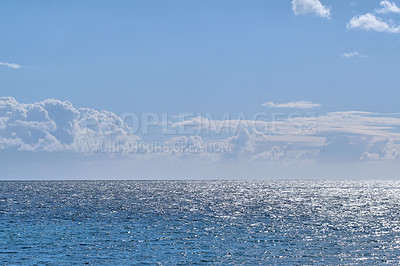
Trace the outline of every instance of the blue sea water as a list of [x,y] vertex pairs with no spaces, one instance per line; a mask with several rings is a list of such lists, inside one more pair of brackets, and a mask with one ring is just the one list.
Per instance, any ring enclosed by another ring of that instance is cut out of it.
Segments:
[[113,265],[154,264],[164,265],[175,264],[302,264],[374,264],[379,263],[394,264],[400,262],[400,182],[394,181],[42,181],[32,182],[0,182],[0,264],[12,265],[53,264],[69,265],[74,264],[109,264]]

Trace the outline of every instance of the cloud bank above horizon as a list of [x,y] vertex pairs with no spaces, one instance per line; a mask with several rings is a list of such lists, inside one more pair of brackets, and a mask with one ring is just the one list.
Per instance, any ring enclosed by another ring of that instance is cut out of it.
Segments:
[[[333,112],[324,114],[308,113],[259,113],[250,118],[243,116],[215,119],[208,115],[178,117],[170,121],[154,120],[155,115],[142,117],[151,117],[151,121],[135,121],[142,124],[140,130],[134,130],[135,125],[129,122],[130,116],[123,115],[120,117],[111,112],[94,110],[87,108],[74,108],[70,102],[51,99],[30,104],[21,104],[11,97],[0,97],[0,150],[22,152],[65,152],[81,154],[120,154],[127,157],[133,155],[145,158],[164,157],[183,159],[197,158],[212,161],[301,161],[311,161],[331,163],[342,162],[358,162],[376,160],[398,160],[400,156],[400,114],[382,114],[366,112]],[[152,130],[148,130],[144,125],[151,126]],[[166,128],[171,132],[165,133]]]

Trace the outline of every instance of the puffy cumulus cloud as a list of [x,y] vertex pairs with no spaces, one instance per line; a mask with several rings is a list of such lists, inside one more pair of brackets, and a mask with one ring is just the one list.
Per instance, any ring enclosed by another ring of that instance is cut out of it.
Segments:
[[367,14],[356,16],[351,19],[349,23],[347,23],[347,28],[350,29],[360,29],[368,31],[386,32],[389,33],[399,33],[400,31],[400,26],[393,26],[372,14],[373,13],[367,13]]
[[292,9],[295,15],[303,15],[312,14],[317,16],[326,18],[330,18],[330,8],[327,8],[329,7],[323,5],[319,0],[293,0],[292,3]]
[[396,4],[395,2],[389,2],[391,1],[383,0],[385,1],[381,1],[380,4],[383,7],[374,11],[377,13],[383,13],[381,14],[390,13],[396,13],[400,14],[400,9]]
[[270,108],[284,108],[303,109],[310,109],[314,108],[319,107],[322,105],[320,104],[314,103],[310,101],[293,101],[295,102],[281,103],[267,102],[263,104],[262,105],[262,106]]
[[138,137],[132,135],[129,127],[118,117],[112,113],[104,111],[100,112],[92,109],[82,108],[78,109],[74,108],[70,102],[51,99],[31,104],[24,104],[18,103],[13,97],[0,97],[0,149],[14,149],[24,151],[62,151],[85,152],[92,152],[98,150],[104,141],[112,141],[116,143],[122,142],[135,141]]
[[265,160],[269,160],[276,161],[281,159],[284,158],[285,154],[285,151],[282,150],[285,149],[279,146],[273,146],[272,148],[261,153],[255,155],[254,158],[256,160],[260,160],[264,161]]
[[369,143],[369,145],[366,150],[363,154],[362,159],[374,160],[381,159],[398,159],[400,158],[400,154],[399,149],[397,149],[392,145],[388,139],[379,139],[381,140],[376,140]]
[[326,144],[322,148],[317,159],[323,162],[336,163],[334,162],[347,163],[370,160],[390,160],[399,159],[399,147],[396,147],[390,139],[386,138],[376,137],[361,135],[332,135],[327,138]]
[[400,150],[399,146],[395,144],[400,138],[400,133],[396,133],[396,129],[400,124],[400,119],[397,114],[383,114],[364,112],[333,112],[318,117],[316,133],[312,136],[319,136],[325,138],[325,143],[319,149],[317,160],[328,162],[350,162],[371,159],[397,159],[397,154]]
[[385,20],[381,18],[376,16],[375,14],[379,14],[396,13],[400,14],[400,9],[395,2],[391,2],[386,0],[380,2],[381,8],[372,11],[361,15],[354,16],[347,24],[347,29],[359,29],[367,31],[371,31],[391,33],[400,33],[400,26],[393,23],[392,20]]
[[364,158],[364,153],[367,153],[368,148],[371,144],[373,146],[371,137],[367,136],[359,135],[349,135],[336,134],[327,136],[326,144],[321,148],[318,159],[325,162],[352,162],[360,160]]

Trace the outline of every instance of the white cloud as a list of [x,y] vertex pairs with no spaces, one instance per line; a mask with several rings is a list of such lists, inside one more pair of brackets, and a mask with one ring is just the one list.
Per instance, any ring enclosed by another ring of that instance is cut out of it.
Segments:
[[[107,154],[130,154],[144,159],[161,158],[176,158],[180,160],[197,159],[212,161],[231,161],[240,160],[244,162],[251,161],[321,161],[326,162],[376,160],[400,160],[400,114],[383,114],[364,112],[336,112],[319,115],[298,115],[293,116],[289,114],[278,119],[268,112],[248,119],[243,115],[237,118],[225,117],[221,121],[208,116],[194,116],[184,120],[179,117],[166,122],[170,129],[184,128],[194,130],[163,135],[163,123],[154,127],[157,142],[145,142],[138,136],[132,134],[131,128],[113,113],[85,108],[75,109],[70,102],[51,99],[31,104],[22,104],[10,97],[0,97],[0,150],[13,151],[46,152],[99,152]],[[275,106],[303,106],[297,103],[273,104]],[[125,149],[126,146],[141,144],[139,149]],[[316,103],[306,102],[315,107]],[[153,137],[149,135],[144,139]]]
[[347,29],[360,29],[368,31],[386,32],[389,33],[399,33],[400,31],[400,26],[396,26],[390,25],[388,23],[377,17],[373,14],[372,13],[368,13],[363,15],[357,16],[352,18],[348,24],[347,22]]
[[112,113],[104,111],[97,111],[92,109],[82,108],[78,109],[74,108],[70,102],[51,99],[31,104],[24,104],[18,103],[13,97],[0,97],[0,149],[12,149],[24,151],[59,151],[92,152],[98,150],[100,145],[105,141],[111,141],[114,143],[125,143],[131,141],[137,140],[138,136],[133,136],[129,128],[119,117]]
[[261,105],[270,108],[284,108],[303,109],[310,109],[314,108],[319,107],[322,105],[320,104],[314,103],[310,101],[294,101],[296,102],[280,103],[267,102]]
[[329,8],[325,6],[318,0],[293,0],[292,3],[292,8],[293,12],[297,15],[301,15],[312,14],[319,16],[319,17],[330,18],[330,8]]
[[381,1],[380,4],[383,7],[379,9],[374,10],[376,11],[375,12],[383,14],[388,13],[399,13],[400,15],[400,9],[396,4],[395,2],[390,2],[386,0],[385,1]]
[[18,69],[22,67],[21,65],[13,63],[1,62],[0,61],[0,66],[3,66],[8,67],[14,69]]
[[341,54],[341,56],[342,58],[351,59],[355,57],[362,58],[366,58],[366,56],[356,51],[352,52],[350,52]]
[[175,123],[174,128],[183,125],[198,128],[198,132],[216,131],[216,136],[221,138],[221,127],[234,135],[220,141],[229,141],[230,151],[220,154],[221,159],[260,160],[311,160],[327,162],[342,162],[383,159],[387,160],[400,159],[400,147],[397,143],[400,139],[400,135],[395,129],[400,126],[400,118],[398,114],[382,114],[363,112],[335,112],[313,117],[302,116],[296,117],[287,116],[284,120],[276,121],[272,118],[268,120],[216,120],[211,122],[207,117],[194,117],[186,121]]

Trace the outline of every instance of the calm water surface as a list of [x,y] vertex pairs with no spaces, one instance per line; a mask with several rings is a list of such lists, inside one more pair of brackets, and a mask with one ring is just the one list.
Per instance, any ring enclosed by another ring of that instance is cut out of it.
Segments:
[[141,264],[244,264],[373,264],[377,263],[398,264],[400,251],[400,182],[392,181],[61,181],[43,182],[0,182],[0,264],[111,264],[118,265]]

